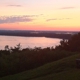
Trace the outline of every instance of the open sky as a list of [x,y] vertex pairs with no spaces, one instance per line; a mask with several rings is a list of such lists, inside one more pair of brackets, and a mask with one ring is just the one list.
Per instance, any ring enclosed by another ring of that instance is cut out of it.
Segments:
[[70,31],[80,31],[80,0],[0,0],[0,29],[15,30],[60,30],[67,31],[65,30]]

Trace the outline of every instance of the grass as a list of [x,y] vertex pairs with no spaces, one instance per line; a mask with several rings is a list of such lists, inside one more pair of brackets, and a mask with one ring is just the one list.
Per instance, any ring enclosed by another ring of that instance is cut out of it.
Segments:
[[[75,69],[73,70],[66,71],[58,73],[53,74],[55,73],[41,77],[33,79],[30,80],[80,80],[80,70]],[[27,80],[27,79],[26,78],[26,80]]]
[[79,58],[80,58],[80,54],[77,54],[72,56],[56,61],[55,61],[51,63],[49,63],[45,65],[35,69],[27,71],[13,75],[11,75],[4,77],[0,78],[0,80],[80,80],[80,70],[76,68],[76,59]]

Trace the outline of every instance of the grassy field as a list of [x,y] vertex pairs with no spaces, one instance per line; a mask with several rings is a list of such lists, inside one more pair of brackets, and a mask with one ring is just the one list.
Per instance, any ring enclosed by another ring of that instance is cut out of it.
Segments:
[[79,58],[80,58],[80,54],[77,54],[72,56],[56,61],[55,61],[51,63],[49,63],[45,65],[35,69],[27,71],[13,75],[5,76],[7,77],[0,78],[0,80],[80,80],[80,70],[76,68],[76,59]]

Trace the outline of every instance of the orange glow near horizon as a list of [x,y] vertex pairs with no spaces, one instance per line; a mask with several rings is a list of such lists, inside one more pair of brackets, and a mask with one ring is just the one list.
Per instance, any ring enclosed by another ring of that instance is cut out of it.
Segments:
[[[50,26],[46,25],[48,26],[42,25],[22,25],[16,24],[18,25],[12,24],[14,25],[10,25],[6,24],[8,25],[4,24],[6,25],[1,25],[0,29],[1,28],[3,30],[38,30],[51,31],[60,31],[58,30],[63,31],[79,31],[80,29],[80,27],[72,27],[74,26],[70,27],[72,26],[68,27],[70,26],[65,27],[57,26]],[[6,27],[5,28],[5,26],[6,26]],[[6,28],[7,27],[9,28]]]

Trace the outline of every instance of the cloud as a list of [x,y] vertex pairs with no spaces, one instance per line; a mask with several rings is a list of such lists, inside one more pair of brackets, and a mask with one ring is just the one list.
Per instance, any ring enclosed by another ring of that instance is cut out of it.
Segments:
[[55,19],[48,19],[45,21],[50,21],[57,20],[57,18],[53,18]]
[[48,19],[46,20],[47,22],[50,21],[62,20],[68,20],[72,18],[62,18],[56,19],[58,18],[54,18],[52,19]]
[[39,15],[24,15],[24,17],[37,17],[41,15]]
[[8,5],[6,6],[15,7],[22,7],[22,5]]
[[74,9],[76,7],[61,7],[63,8],[59,8],[62,9]]
[[34,19],[31,17],[27,15],[23,15],[25,16],[1,16],[0,19],[0,24],[11,23],[26,22],[32,22]]

